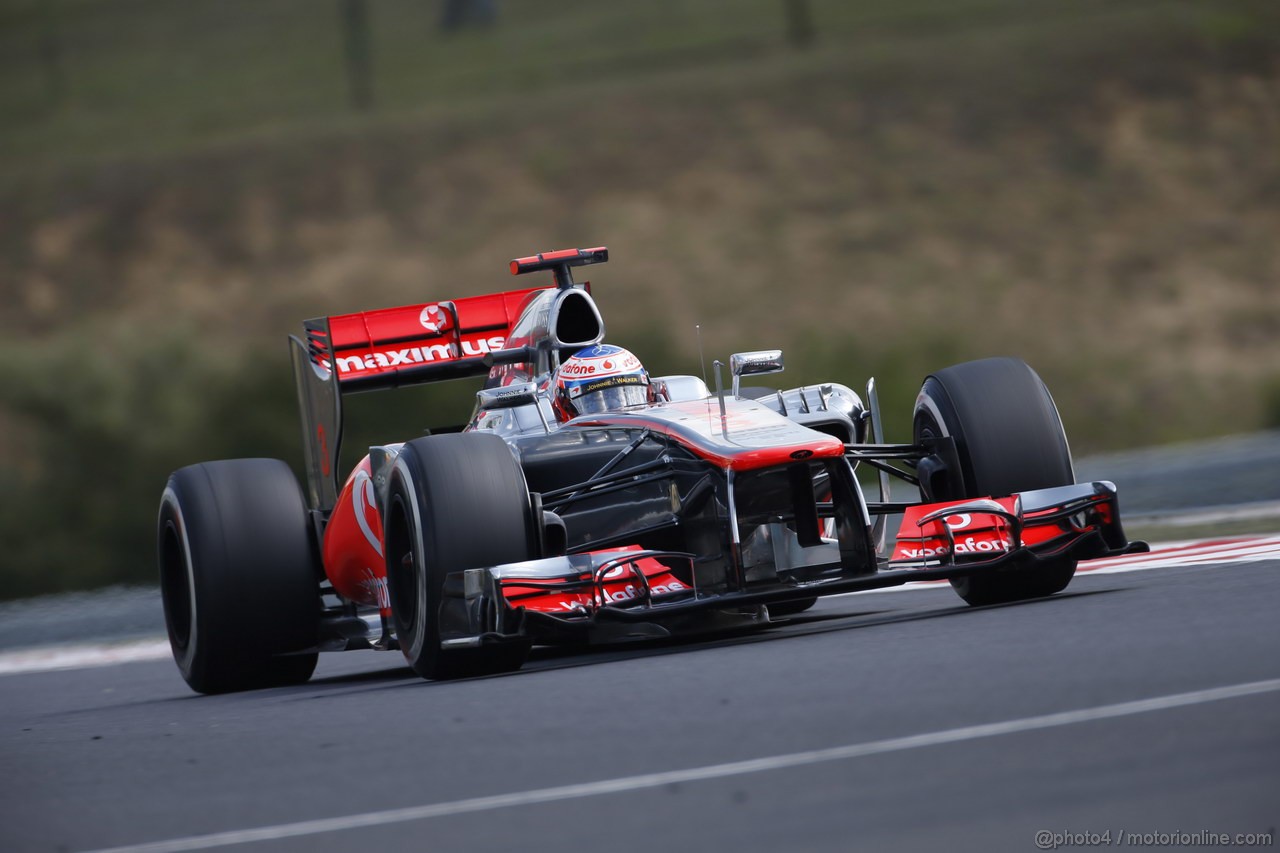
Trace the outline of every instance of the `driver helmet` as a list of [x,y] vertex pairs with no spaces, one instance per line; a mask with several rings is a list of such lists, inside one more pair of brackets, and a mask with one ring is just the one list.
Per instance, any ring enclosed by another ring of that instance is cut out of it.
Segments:
[[580,415],[593,414],[644,404],[652,399],[649,376],[638,358],[628,350],[614,345],[600,344],[580,350],[561,364],[556,376],[553,406],[560,420],[565,421]]

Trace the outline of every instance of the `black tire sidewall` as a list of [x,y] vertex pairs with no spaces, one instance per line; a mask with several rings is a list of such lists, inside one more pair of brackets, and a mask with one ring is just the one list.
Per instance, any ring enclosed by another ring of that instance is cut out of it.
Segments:
[[[162,595],[174,659],[188,684],[200,692],[212,693],[307,680],[315,664],[314,653],[292,660],[274,658],[317,645],[320,605],[315,557],[305,503],[293,472],[280,460],[246,459],[204,463],[181,469],[171,476],[162,497],[158,526]],[[183,632],[181,614],[187,611],[190,629]]]
[[1072,484],[1075,479],[1069,446],[1056,407],[1045,385],[1028,365],[1014,358],[992,358],[953,366],[926,377],[915,407],[915,439],[918,443],[924,426],[932,424],[954,439],[964,481],[958,493],[938,497],[943,500],[985,496],[1005,496],[1017,492]]

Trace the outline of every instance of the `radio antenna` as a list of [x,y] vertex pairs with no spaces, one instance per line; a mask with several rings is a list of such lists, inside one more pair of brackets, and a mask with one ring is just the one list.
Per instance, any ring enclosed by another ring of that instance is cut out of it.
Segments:
[[[695,327],[702,373],[704,389],[707,385],[708,380],[706,363],[703,348],[700,324],[695,324]],[[714,428],[712,418],[712,413],[709,404],[707,411],[708,417],[708,433],[712,432]],[[723,407],[723,400],[721,404]]]
[[702,372],[702,376],[705,386],[707,383],[707,370],[703,348],[700,324],[695,324],[696,335]]

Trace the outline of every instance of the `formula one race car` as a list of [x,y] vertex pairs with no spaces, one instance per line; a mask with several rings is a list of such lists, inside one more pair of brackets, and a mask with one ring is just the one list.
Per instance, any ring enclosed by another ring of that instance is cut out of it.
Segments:
[[[648,377],[630,352],[602,344],[605,327],[587,286],[574,284],[572,267],[607,261],[606,248],[550,252],[511,261],[513,275],[550,271],[555,282],[531,289],[305,321],[305,338],[291,338],[304,433],[307,492],[282,460],[246,459],[195,464],[173,473],[161,498],[157,553],[167,626],[175,660],[189,686],[204,694],[302,682],[310,678],[321,650],[399,649],[417,674],[435,679],[517,670],[534,644],[614,642],[761,624],[809,608],[819,596],[946,578],[967,603],[979,605],[1050,595],[1067,587],[1080,560],[1147,549],[1122,533],[1115,487],[1107,482],[1075,484],[1070,452],[1055,405],[1040,378],[1022,361],[1001,357],[945,367],[926,378],[916,401],[911,443],[884,444],[873,379],[864,396],[835,382],[782,390],[740,387],[741,378],[783,370],[779,350],[732,355],[728,391],[716,361],[713,394],[702,377]],[[343,398],[352,393],[465,377],[485,378],[470,422],[461,430],[371,448],[345,481],[338,480]],[[890,477],[916,485],[921,501],[891,501]],[[878,475],[878,499],[868,500],[856,475],[860,467]],[[887,545],[888,520],[902,515],[893,547]],[[587,407],[591,396],[613,399],[615,406]]]

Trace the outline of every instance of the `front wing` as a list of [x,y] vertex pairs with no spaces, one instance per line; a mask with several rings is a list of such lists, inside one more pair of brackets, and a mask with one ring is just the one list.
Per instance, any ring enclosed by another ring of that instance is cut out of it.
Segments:
[[1145,542],[1128,542],[1120,524],[1115,485],[1102,481],[1020,493],[1006,498],[988,498],[911,506],[906,511],[893,555],[872,567],[842,565],[837,541],[823,538],[816,544],[801,547],[797,537],[780,530],[773,540],[774,571],[732,591],[698,589],[695,555],[681,552],[616,549],[465,570],[447,576],[440,616],[442,644],[446,647],[466,647],[511,641],[560,642],[616,642],[768,622],[768,606],[820,596],[890,587],[914,581],[944,580],[991,572],[1034,572],[1040,564],[1065,560],[1082,560],[1150,550]]

